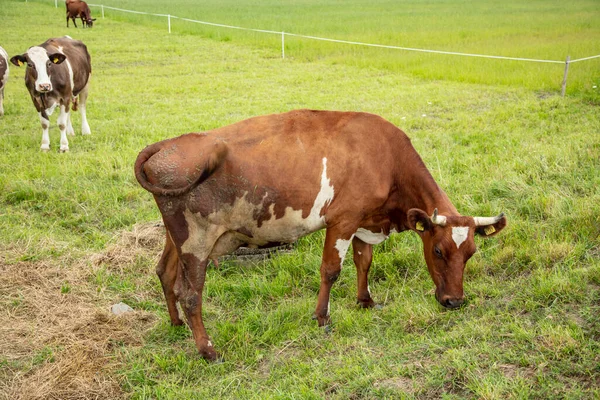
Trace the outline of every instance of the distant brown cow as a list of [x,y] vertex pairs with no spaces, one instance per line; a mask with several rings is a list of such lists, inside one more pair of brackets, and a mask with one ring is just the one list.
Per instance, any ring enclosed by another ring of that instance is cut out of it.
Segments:
[[74,26],[77,27],[76,22],[77,17],[81,18],[84,29],[86,26],[91,28],[93,25],[93,21],[97,20],[91,18],[91,11],[87,3],[83,1],[79,0],[66,0],[65,4],[66,6],[66,17],[67,27],[69,27],[69,19],[72,19]]
[[9,74],[8,55],[6,51],[0,46],[0,116],[4,115],[3,101],[4,97],[4,87],[8,79]]
[[204,327],[202,316],[202,293],[209,260],[231,253],[240,246],[265,247],[280,243],[290,243],[307,234],[325,228],[326,232],[321,267],[321,283],[314,317],[321,327],[330,321],[329,297],[332,286],[339,276],[344,259],[351,243],[358,277],[357,303],[366,308],[375,306],[368,285],[368,276],[373,254],[372,245],[383,242],[391,233],[412,230],[422,239],[426,263],[436,288],[435,297],[444,307],[455,308],[463,303],[463,272],[466,263],[476,250],[474,235],[489,237],[501,231],[507,224],[503,213],[495,217],[473,217],[460,215],[446,194],[436,183],[405,133],[379,116],[365,113],[299,110],[287,113],[257,117],[203,133],[192,133],[150,145],[139,154],[135,164],[135,175],[141,186],[152,193],[162,215],[167,232],[165,249],[157,266],[172,324],[181,324],[176,305],[179,301],[190,325],[198,351],[206,359],[215,359],[217,355]]

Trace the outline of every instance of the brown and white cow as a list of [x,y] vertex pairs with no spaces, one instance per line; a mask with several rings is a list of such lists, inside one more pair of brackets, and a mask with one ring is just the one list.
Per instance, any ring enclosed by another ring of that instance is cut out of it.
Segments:
[[346,254],[351,243],[358,277],[358,303],[364,307],[375,306],[366,280],[372,259],[372,246],[385,240],[391,233],[412,230],[421,237],[427,266],[436,287],[435,297],[444,307],[455,308],[463,303],[463,272],[466,262],[476,251],[474,235],[493,236],[505,227],[507,218],[502,214],[496,217],[472,217],[460,215],[445,193],[436,183],[405,133],[381,117],[365,113],[299,110],[281,114],[256,117],[232,125],[202,133],[192,133],[150,145],[139,154],[135,164],[135,175],[141,185],[153,194],[162,215],[167,232],[166,246],[156,269],[164,290],[172,324],[181,324],[175,303],[179,300],[185,313],[199,351],[206,359],[215,359],[217,355],[204,327],[201,314],[202,294],[208,262],[243,245],[260,247],[293,242],[304,235],[325,228],[326,232],[321,268],[321,282],[315,316],[321,327],[330,321],[329,299],[331,287],[338,277]]
[[38,112],[43,131],[41,150],[46,151],[50,150],[49,127],[49,117],[57,106],[60,110],[58,125],[61,133],[60,146],[60,151],[65,152],[69,150],[68,142],[66,134],[74,134],[70,116],[70,106],[73,102],[73,111],[77,110],[78,105],[81,113],[82,123],[82,132],[85,136],[91,133],[86,114],[86,103],[88,95],[88,85],[91,74],[91,59],[86,46],[80,41],[65,36],[60,38],[52,38],[38,46],[30,47],[26,53],[12,57],[11,62],[18,66],[27,65],[25,76],[25,83],[34,104]]
[[69,27],[69,18],[73,21],[74,26],[77,28],[76,22],[76,18],[81,18],[82,24],[84,28],[86,27],[93,28],[93,23],[96,19],[91,19],[91,11],[87,3],[83,1],[79,0],[65,0],[66,10],[66,17],[67,27]]
[[0,46],[0,116],[4,115],[3,101],[4,97],[4,88],[8,79],[9,75],[9,69],[8,60],[9,60],[7,52]]

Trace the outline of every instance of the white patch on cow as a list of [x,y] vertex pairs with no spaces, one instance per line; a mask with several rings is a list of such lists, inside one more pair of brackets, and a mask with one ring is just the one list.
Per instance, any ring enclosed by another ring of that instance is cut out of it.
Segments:
[[375,233],[367,229],[359,228],[355,234],[359,239],[368,244],[378,244],[384,241],[389,237],[382,232]]
[[330,301],[328,301],[327,310],[327,314],[325,315],[330,316]]
[[49,116],[51,116],[58,105],[59,104],[58,102],[54,102],[50,107],[45,110],[46,114]]
[[367,290],[369,294],[370,296],[371,294],[370,287],[368,283],[367,288]]
[[207,342],[207,346],[209,347],[213,347],[213,345],[211,341],[209,339]]
[[362,252],[358,251],[358,255],[362,255]]
[[38,113],[40,121],[43,131],[42,136],[42,140],[40,149],[43,151],[47,151],[50,149],[49,128],[49,120],[43,117],[41,112],[39,113]]
[[7,53],[1,46],[0,49],[0,56],[3,58],[6,65],[6,70],[0,82],[0,88],[5,85],[8,79],[9,73],[9,61],[8,63],[9,58]]
[[352,238],[348,240],[340,239],[339,238],[336,242],[335,247],[338,252],[338,255],[340,259],[340,267],[343,263],[346,255],[351,242]]
[[310,213],[308,219],[312,221],[322,220],[324,224],[324,217],[321,217],[320,214],[323,207],[324,207],[332,201],[334,196],[334,187],[330,184],[330,180],[327,176],[327,158],[324,157],[322,160],[323,165],[323,169],[321,177],[321,187],[319,193],[318,193]]
[[457,246],[458,249],[462,243],[466,240],[467,240],[469,229],[469,227],[453,227],[452,230],[452,238]]
[[71,86],[70,87],[71,91],[75,90],[74,89],[74,76],[72,67],[69,61],[67,60],[63,61],[66,63],[68,69],[69,75],[69,81]]
[[41,88],[42,85],[50,85],[48,90],[52,90],[51,82],[48,73],[46,64],[49,58],[45,49],[39,46],[35,46],[30,48],[27,52],[29,59],[34,65],[37,73],[37,77],[35,83],[35,90],[41,92],[49,91]]
[[[205,218],[186,209],[184,214],[189,230],[189,236],[182,248],[183,253],[191,253],[202,259],[208,258],[212,253],[215,244],[219,241],[218,250],[229,247],[219,239],[228,231],[227,240],[233,240],[231,246],[235,245],[235,238],[242,239],[250,245],[260,246],[272,242],[281,242],[292,243],[301,237],[326,227],[324,216],[320,215],[323,208],[333,200],[334,191],[326,172],[327,159],[323,157],[323,170],[321,176],[320,190],[315,199],[307,219],[302,217],[303,211],[287,207],[283,216],[276,217],[273,204],[269,206],[270,219],[262,221],[260,227],[254,216],[260,215],[264,207],[263,202],[255,204],[248,200],[248,192],[241,197],[236,198],[233,205],[223,204],[214,212],[210,214]],[[248,236],[237,232],[241,229],[249,231]]]

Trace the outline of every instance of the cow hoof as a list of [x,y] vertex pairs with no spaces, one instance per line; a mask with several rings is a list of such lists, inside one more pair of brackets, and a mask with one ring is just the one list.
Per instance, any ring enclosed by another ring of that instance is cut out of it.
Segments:
[[331,323],[331,319],[329,315],[327,315],[323,317],[321,317],[315,314],[313,314],[312,318],[313,320],[317,320],[319,328],[320,327],[321,327],[329,325]]
[[200,354],[205,360],[218,363],[223,362],[224,359],[218,355],[218,353],[211,348],[205,348],[200,351]]
[[49,152],[50,150],[50,148],[41,148],[40,150],[45,153]]
[[61,147],[59,151],[60,153],[64,153],[69,152],[69,148],[68,147],[64,148]]
[[359,304],[361,308],[376,308],[377,306],[377,305],[373,300],[369,298],[368,300],[361,300],[359,299],[357,300],[357,304]]
[[180,319],[178,319],[174,321],[171,321],[171,325],[174,326],[180,326],[184,325],[184,322]]

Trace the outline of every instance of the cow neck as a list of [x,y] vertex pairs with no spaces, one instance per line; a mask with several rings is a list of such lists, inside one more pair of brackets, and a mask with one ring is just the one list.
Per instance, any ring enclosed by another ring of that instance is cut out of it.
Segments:
[[431,215],[436,207],[440,214],[449,216],[454,215],[460,215],[446,194],[438,185],[416,152],[417,161],[413,158],[411,163],[410,158],[400,161],[400,165],[403,161],[408,165],[401,165],[400,166],[402,173],[397,175],[396,183],[398,190],[398,198],[397,200],[399,208],[405,213],[412,208],[417,208],[422,210]]

